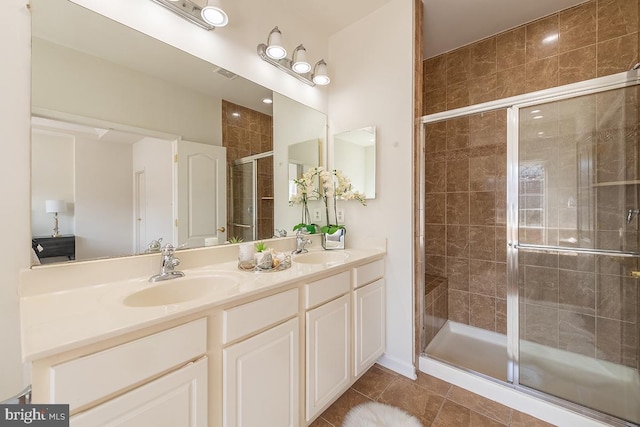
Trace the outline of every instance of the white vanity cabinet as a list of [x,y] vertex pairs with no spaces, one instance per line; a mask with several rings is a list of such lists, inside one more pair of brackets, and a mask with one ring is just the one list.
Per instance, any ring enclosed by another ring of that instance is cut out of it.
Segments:
[[354,374],[357,378],[368,369],[385,351],[386,335],[386,305],[384,271],[384,260],[378,260],[355,268],[353,277],[354,287]]
[[250,427],[259,426],[290,427],[299,426],[299,346],[298,289],[296,288],[225,310],[222,315],[223,329],[223,344],[227,344],[222,349],[223,427]]
[[346,271],[305,285],[306,357],[306,421],[308,422],[344,391],[349,387],[351,378],[350,359],[351,350],[351,319],[350,272]]
[[35,404],[39,401],[69,404],[72,415],[70,425],[76,427],[105,426],[139,426],[148,425],[172,427],[176,426],[203,427],[207,425],[207,325],[206,319],[200,319],[92,353],[88,347],[86,354],[46,366],[42,371],[48,379],[48,391],[46,386],[34,391]]

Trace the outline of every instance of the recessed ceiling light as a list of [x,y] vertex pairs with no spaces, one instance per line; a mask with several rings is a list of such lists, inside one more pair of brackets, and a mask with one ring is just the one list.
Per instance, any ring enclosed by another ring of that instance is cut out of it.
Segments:
[[266,98],[262,99],[262,101],[264,104],[272,104],[273,102],[273,100],[269,98]]

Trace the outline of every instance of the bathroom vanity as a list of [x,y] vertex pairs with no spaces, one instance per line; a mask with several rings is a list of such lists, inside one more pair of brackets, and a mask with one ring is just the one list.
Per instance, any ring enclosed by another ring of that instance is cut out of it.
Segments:
[[[32,364],[33,403],[69,403],[72,426],[98,426],[110,420],[121,420],[125,425],[210,426],[307,426],[345,391],[381,356],[385,348],[385,313],[384,248],[323,251],[313,248],[309,253],[293,257],[292,268],[274,273],[238,271],[235,244],[221,247],[179,252],[186,277],[157,284],[148,283],[146,275],[132,279],[124,277],[157,265],[159,254],[121,260],[121,277],[98,284],[94,278],[114,269],[96,262],[57,266],[45,276],[38,268],[24,272],[22,290],[22,326],[24,358]],[[294,242],[289,238],[274,242],[288,248]],[[218,260],[208,265],[208,259]],[[42,281],[48,276],[48,286]]]

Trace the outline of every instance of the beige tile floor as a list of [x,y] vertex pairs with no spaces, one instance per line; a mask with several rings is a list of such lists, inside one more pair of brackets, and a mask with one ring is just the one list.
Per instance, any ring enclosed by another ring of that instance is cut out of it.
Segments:
[[535,418],[426,374],[418,373],[418,379],[414,381],[377,365],[375,365],[366,373],[314,422],[311,427],[340,427],[349,409],[361,403],[375,401],[396,406],[417,417],[424,426],[445,427],[474,427],[497,426],[526,427],[543,427],[552,425]]

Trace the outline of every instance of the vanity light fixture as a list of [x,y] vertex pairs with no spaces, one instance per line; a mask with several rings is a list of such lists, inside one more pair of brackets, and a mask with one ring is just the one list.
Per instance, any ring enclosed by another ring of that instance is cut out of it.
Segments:
[[306,50],[301,43],[293,52],[292,62],[291,69],[297,73],[302,74],[307,73],[311,71],[311,65],[307,62],[306,57]]
[[211,30],[217,27],[222,27],[228,24],[228,17],[220,5],[220,0],[151,0],[166,8],[192,23],[197,25],[207,30]]
[[282,35],[277,25],[269,34],[266,45],[263,43],[258,45],[257,50],[258,55],[265,61],[290,75],[311,86],[329,84],[330,80],[327,73],[327,63],[323,60],[318,61],[313,68],[313,72],[310,64],[307,59],[306,55],[307,51],[302,44],[298,45],[293,51],[292,60],[287,57],[287,52],[282,43]]
[[286,49],[283,47],[281,33],[277,26],[270,32],[268,37],[266,49],[266,54],[269,58],[277,60],[282,59],[286,57],[287,53]]
[[215,27],[223,27],[227,25],[229,20],[226,12],[222,9],[220,0],[208,0],[206,6],[202,8],[201,12],[201,16],[204,21]]
[[322,59],[315,64],[312,78],[314,83],[318,85],[327,85],[330,83],[330,79],[327,73],[327,63]]
[[66,212],[66,202],[63,200],[45,200],[45,209],[47,213],[54,213],[54,225],[52,237],[60,237],[59,229],[58,214],[61,213]]

